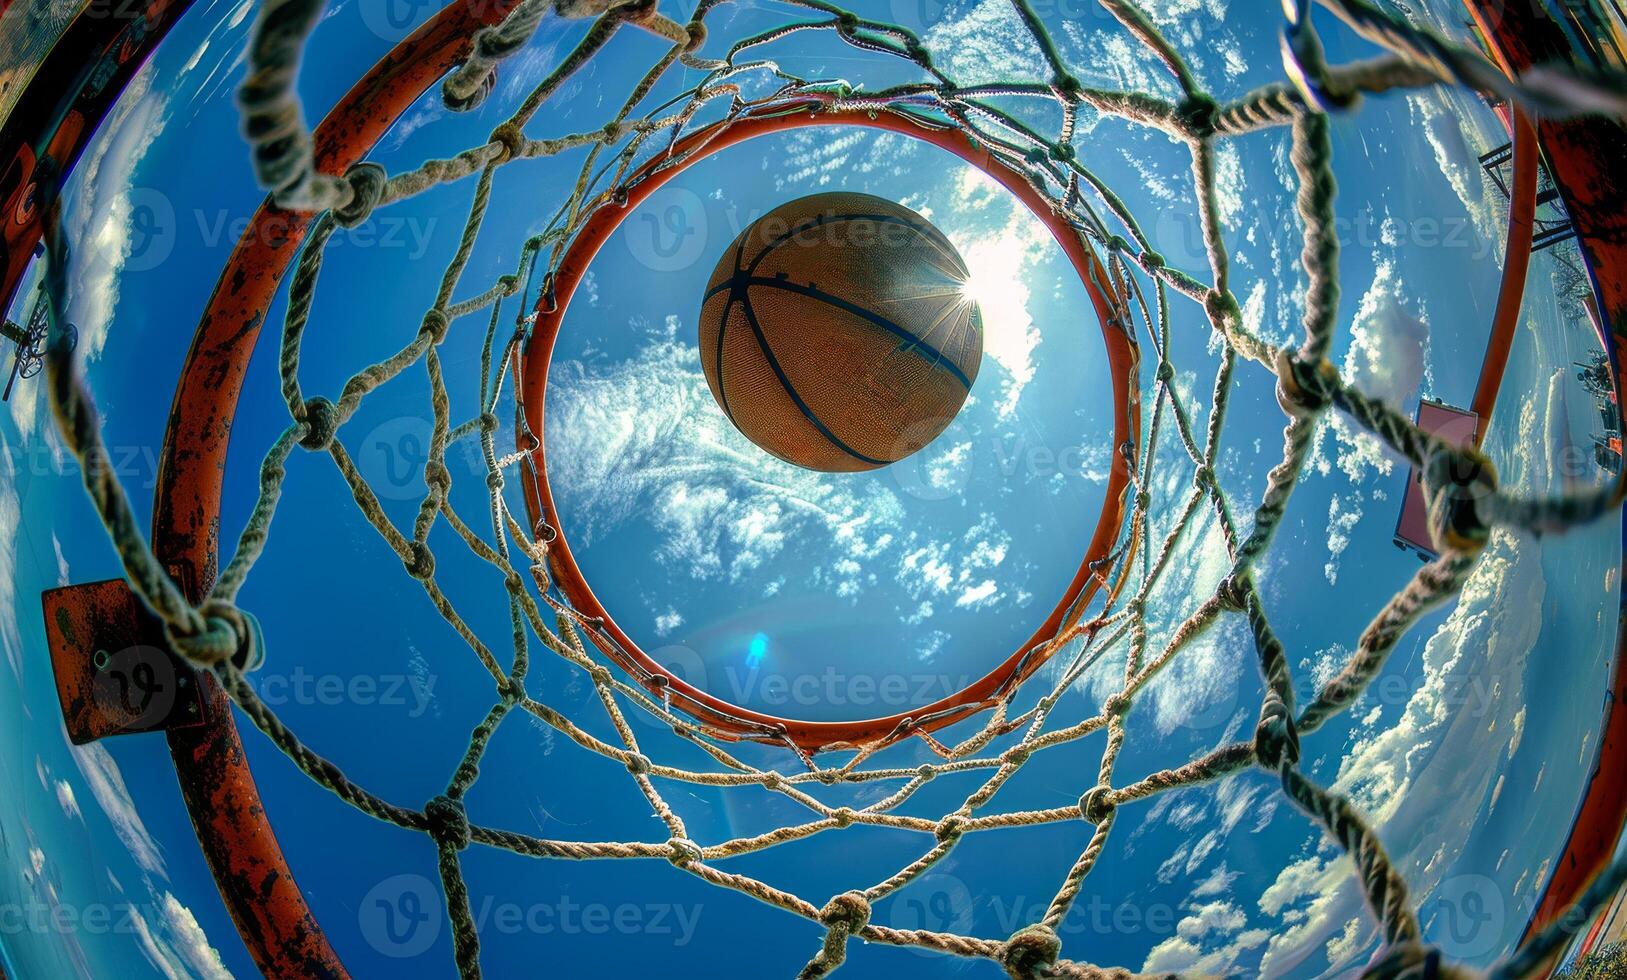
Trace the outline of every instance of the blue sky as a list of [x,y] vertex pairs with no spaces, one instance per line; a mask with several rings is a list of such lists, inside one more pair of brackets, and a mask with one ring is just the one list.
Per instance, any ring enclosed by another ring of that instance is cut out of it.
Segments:
[[[897,137],[818,130],[745,144],[689,170],[607,245],[568,315],[553,369],[545,437],[564,524],[598,596],[645,648],[718,694],[779,713],[829,719],[888,713],[932,700],[997,663],[1042,620],[1076,567],[1104,492],[1109,408],[1099,328],[1062,254],[1021,206],[954,159]],[[1547,540],[1497,534],[1458,602],[1430,616],[1402,643],[1376,690],[1305,744],[1306,768],[1370,812],[1422,903],[1425,928],[1453,954],[1487,962],[1514,939],[1560,845],[1591,757],[1617,603],[1620,527],[1616,521]],[[4,779],[21,790],[0,803],[0,899],[7,907],[127,910],[128,929],[8,930],[0,944],[18,976],[248,976],[254,972],[202,864],[161,739],[137,736],[74,750],[61,735],[37,607],[40,589],[118,574],[34,385],[23,387],[0,422],[0,641]],[[806,473],[767,458],[731,429],[708,395],[694,345],[700,291],[720,251],[751,218],[794,196],[856,189],[904,202],[935,221],[965,255],[984,304],[987,358],[966,409],[942,437],[905,465],[861,476]],[[232,103],[251,6],[221,1],[196,7],[134,83],[76,173],[66,222],[75,247],[70,313],[138,514],[150,510],[156,449],[177,370],[235,231],[258,202]],[[331,462],[295,456],[271,544],[240,599],[264,624],[272,652],[256,686],[309,744],[386,799],[414,806],[438,793],[490,697],[489,680],[356,512]],[[1461,404],[1471,395],[1497,283],[1502,207],[1474,159],[1504,138],[1492,113],[1463,93],[1432,92],[1372,99],[1333,125],[1344,255],[1338,363],[1364,387],[1411,411],[1421,395]],[[1360,964],[1377,941],[1344,861],[1261,774],[1247,774],[1138,805],[1122,817],[1064,935],[1065,955],[1128,966],[1318,976]],[[815,928],[654,863],[561,864],[471,850],[465,868],[486,919],[486,969],[502,976],[545,955],[567,977],[616,955],[702,977],[738,958],[738,931],[756,937],[746,976],[791,974],[818,945]],[[1312,465],[1259,579],[1303,690],[1335,673],[1370,618],[1418,565],[1390,542],[1406,468],[1337,416],[1320,431]],[[316,914],[354,974],[448,975],[451,940],[433,925],[394,942],[375,911],[435,879],[430,845],[340,806],[250,730],[244,739],[280,840]],[[458,235],[471,181],[389,209],[330,248],[305,348],[302,384],[330,397],[353,370],[396,349],[416,326]],[[1554,294],[1552,254],[1535,260],[1525,316],[1487,446],[1508,486],[1550,493],[1598,474],[1559,466],[1566,445],[1586,442],[1595,412],[1569,368],[1598,342]],[[514,718],[496,738],[469,807],[479,822],[556,838],[656,840],[666,836],[624,773],[537,723]],[[878,921],[1004,938],[1045,903],[1090,832],[1079,823],[971,836],[924,881],[877,908]],[[1233,622],[1186,650],[1137,702],[1119,781],[1182,762],[1252,729],[1260,689],[1250,643]],[[1284,133],[1227,142],[1220,151],[1221,207],[1246,318],[1276,341],[1297,336],[1301,274]],[[1076,139],[1082,158],[1120,192],[1171,264],[1202,272],[1185,152],[1159,135],[1087,116]],[[1231,95],[1280,76],[1275,20],[1224,0],[1149,3],[1209,88]],[[552,23],[504,69],[491,103],[466,117],[421,100],[373,156],[392,173],[479,142],[584,28]],[[917,28],[958,80],[1047,74],[1000,0],[940,6],[899,1],[864,11]],[[420,368],[373,395],[341,434],[398,524],[409,524],[422,489],[411,463],[428,437],[429,409]],[[727,864],[814,900],[887,876],[925,849],[917,836],[854,829]],[[520,244],[551,215],[581,156],[505,167],[459,298],[512,270]],[[329,8],[300,80],[313,119],[390,43],[410,9],[352,0]],[[1265,371],[1243,364],[1236,373],[1219,475],[1246,514],[1279,450],[1282,418]],[[1167,90],[1158,70],[1094,6],[1040,6],[1085,83]],[[285,425],[269,332],[253,362],[234,433],[223,522],[230,539],[252,505],[259,456]],[[629,32],[551,102],[528,134],[557,136],[600,126],[659,45]],[[800,820],[794,806],[772,794],[671,786],[671,802],[708,844]],[[1198,524],[1148,606],[1155,645],[1226,571],[1211,519]],[[1100,738],[1036,757],[992,809],[1069,806],[1094,779]],[[440,528],[434,537],[448,594],[495,646],[509,633],[501,583]],[[1184,402],[1206,415],[1218,347],[1196,307],[1177,303],[1173,355]],[[788,68],[882,85],[903,73],[823,39],[797,39],[778,51]],[[997,976],[997,966],[857,947],[843,975]],[[541,656],[531,692],[609,738],[591,684]],[[457,322],[443,351],[457,416],[473,414],[483,315]],[[1122,677],[1122,647],[1080,680],[1057,711],[1060,723],[1090,715]],[[1151,489],[1163,529],[1192,475],[1165,442]],[[714,38],[784,21],[787,7],[727,6],[711,21]],[[707,760],[644,718],[638,730],[653,758],[699,767]],[[454,453],[455,504],[482,522],[481,468]],[[955,806],[973,785],[939,779],[905,809],[933,817]],[[747,746],[744,759],[793,771],[784,752]],[[1331,58],[1370,55],[1330,27]],[[828,799],[870,802],[890,789],[834,789]],[[886,756],[900,766],[928,759],[912,743]]]

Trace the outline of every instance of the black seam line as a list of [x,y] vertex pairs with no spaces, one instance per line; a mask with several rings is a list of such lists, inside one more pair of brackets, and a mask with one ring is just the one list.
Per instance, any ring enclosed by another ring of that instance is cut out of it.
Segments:
[[811,286],[805,286],[786,280],[775,278],[751,277],[742,284],[743,288],[758,286],[783,290],[802,295],[841,309],[887,330],[907,342],[904,349],[914,349],[922,353],[923,358],[929,354],[935,365],[942,366],[969,391],[972,383],[957,364],[927,342],[882,316]]
[[[719,326],[716,348],[716,363],[718,394],[720,404],[730,422],[739,428],[728,402],[724,378],[724,339],[735,303],[740,302],[749,311],[749,302],[743,289],[736,294],[732,294],[726,301]],[[743,239],[736,247],[735,263],[736,270],[721,286],[731,286],[739,277],[738,266],[744,247]],[[708,292],[703,299],[703,309],[706,302],[720,290],[715,289]]]
[[[951,256],[945,250],[946,240],[940,241],[941,233],[932,228],[899,216],[863,213],[845,213],[819,216],[788,231],[773,241],[766,244],[746,267],[741,266],[745,242],[741,241],[736,250],[735,276],[753,274],[757,267],[770,253],[796,236],[821,225],[858,220],[872,220],[885,223],[899,224],[909,228],[926,241],[946,259]],[[726,280],[710,288],[703,297],[703,302],[732,285],[731,281]],[[964,274],[964,270],[947,270],[937,268],[952,278]]]
[[755,315],[750,300],[747,296],[741,304],[749,324],[767,361],[784,389],[804,416],[832,445],[853,458],[877,467],[888,465],[891,461],[871,458],[854,450],[837,437],[815,414],[799,395],[771,350]]

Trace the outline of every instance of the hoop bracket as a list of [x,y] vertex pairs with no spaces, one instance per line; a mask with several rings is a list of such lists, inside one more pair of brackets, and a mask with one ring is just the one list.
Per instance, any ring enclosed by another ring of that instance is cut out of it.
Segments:
[[161,625],[136,597],[123,578],[51,589],[42,595],[46,635],[64,721],[71,743],[80,745],[117,735],[202,726],[211,720],[211,711],[202,695],[196,671],[166,648]]

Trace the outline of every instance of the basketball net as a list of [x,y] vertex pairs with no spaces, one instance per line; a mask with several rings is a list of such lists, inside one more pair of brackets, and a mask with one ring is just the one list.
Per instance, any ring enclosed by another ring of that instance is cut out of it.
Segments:
[[[1364,815],[1300,770],[1300,743],[1361,696],[1409,627],[1459,590],[1494,528],[1550,533],[1581,525],[1621,505],[1619,486],[1536,500],[1509,494],[1479,451],[1446,443],[1347,381],[1327,360],[1337,335],[1338,254],[1329,118],[1370,93],[1444,84],[1465,86],[1547,117],[1587,112],[1624,116],[1621,80],[1550,72],[1515,83],[1481,57],[1359,0],[1321,0],[1321,5],[1385,55],[1349,65],[1326,64],[1307,0],[1288,0],[1283,39],[1288,78],[1223,102],[1201,90],[1184,56],[1131,0],[1102,0],[1102,7],[1168,71],[1176,97],[1088,87],[1070,69],[1028,0],[1011,2],[1047,67],[1047,78],[960,85],[911,30],[862,18],[822,0],[789,0],[805,19],[720,46],[704,30],[719,0],[703,0],[687,25],[665,17],[652,3],[524,0],[474,37],[473,54],[443,80],[446,105],[467,110],[489,94],[494,66],[526,44],[546,17],[593,18],[591,29],[483,144],[399,174],[365,162],[338,176],[319,172],[293,86],[304,41],[322,15],[317,0],[270,0],[260,10],[240,99],[258,178],[283,209],[316,213],[289,283],[278,373],[291,420],[262,459],[258,502],[204,603],[189,604],[147,547],[101,443],[99,416],[64,342],[51,345],[50,392],[58,422],[135,591],[163,621],[175,652],[216,676],[241,711],[313,780],[359,811],[434,839],[461,976],[478,977],[480,944],[459,857],[472,843],[536,857],[665,859],[683,872],[817,923],[825,935],[800,976],[822,977],[842,965],[850,938],[995,960],[1013,977],[1128,977],[1132,972],[1064,958],[1058,931],[1126,806],[1257,766],[1350,857],[1384,943],[1367,976],[1466,976],[1425,943],[1408,889]],[[675,700],[662,682],[610,667],[631,660],[599,617],[584,615],[551,580],[554,527],[513,512],[502,489],[533,480],[539,440],[516,402],[518,451],[502,451],[496,438],[535,311],[548,312],[573,239],[603,209],[624,207],[642,184],[705,149],[683,137],[780,114],[845,113],[958,131],[1032,186],[1102,263],[1103,287],[1150,349],[1149,421],[1127,453],[1132,505],[1114,534],[1120,560],[1100,569],[1103,603],[1060,627],[1042,652],[1057,664],[1024,709],[1012,684],[975,704],[976,730],[945,744],[924,724],[858,745],[835,767],[772,726],[734,725]],[[490,675],[498,693],[442,793],[421,807],[391,802],[365,789],[311,749],[257,696],[246,675],[266,657],[253,616],[235,600],[265,546],[290,458],[299,450],[327,456],[345,479],[361,512]],[[1328,410],[1344,413],[1421,473],[1438,554],[1377,612],[1341,669],[1304,704],[1297,704],[1289,659],[1255,580]],[[470,183],[473,196],[460,245],[423,316],[397,354],[355,373],[333,399],[308,396],[300,382],[301,349],[326,244],[337,230],[441,185]],[[664,840],[619,842],[559,841],[483,826],[463,806],[493,732],[516,713],[539,719],[584,750],[625,768],[666,829]],[[1010,936],[991,938],[887,927],[871,920],[873,906],[919,880],[970,834],[1080,819],[1094,828],[1042,914]],[[1273,344],[1239,309],[1216,196],[1216,145],[1229,137],[1286,126],[1302,235],[1303,339],[1295,346]],[[1162,771],[1126,777],[1116,767],[1137,696],[1198,638],[1231,615],[1244,618],[1265,689],[1253,735]],[[1108,114],[1164,133],[1189,148],[1208,279],[1166,265],[1125,203],[1087,167],[1072,143],[1082,113]],[[426,366],[434,421],[423,497],[411,528],[395,527],[345,447],[339,431],[371,393],[417,363]],[[586,147],[579,178],[544,231],[521,246],[514,272],[458,298],[499,167]],[[881,880],[810,900],[726,867],[730,859],[827,832],[856,833],[860,828],[921,838],[920,856]],[[1233,373],[1240,360],[1265,368],[1284,412],[1283,451],[1244,517],[1214,476]],[[547,138],[527,134],[539,110],[624,27],[650,32],[670,44],[600,129]],[[805,810],[807,820],[750,838],[696,842],[663,794],[672,784],[769,790]],[[439,589],[428,535],[442,522],[503,582],[513,627],[512,654],[500,660]],[[1231,570],[1156,647],[1145,618],[1148,598],[1202,509],[1214,512]],[[878,91],[792,74],[769,58],[786,35],[828,31],[866,56],[912,65],[921,80]],[[1099,736],[1101,764],[1075,806],[1002,812],[999,792],[1035,754]],[[526,691],[533,639],[589,677],[617,737],[605,742]],[[1222,340],[1207,421],[1182,401],[1168,354],[1172,321],[1198,317]],[[439,348],[452,332],[473,333],[484,318],[478,405],[455,420]],[[1109,652],[1124,653],[1122,685],[1088,718],[1059,727],[1051,715],[1087,669]],[[478,442],[489,488],[487,513],[466,521],[449,503],[448,447]],[[646,755],[627,713],[647,712],[716,763],[700,770],[663,765]],[[1151,465],[1162,439],[1191,461],[1192,485],[1167,515],[1150,512]],[[1540,969],[1583,921],[1572,916],[1545,929],[1495,968],[1495,976],[1519,977]],[[935,820],[902,814],[900,807],[930,781],[955,778],[968,788],[959,806]],[[45,284],[56,338],[63,323],[67,254],[54,222],[48,222]],[[789,775],[747,763],[732,746],[742,739],[785,744],[803,766]],[[1056,130],[1042,133],[999,105],[1019,99],[1047,100],[1061,115]],[[833,787],[864,782],[897,786],[885,799],[857,808],[825,802]],[[649,110],[645,98],[679,65],[702,75],[683,95]],[[932,747],[934,762],[889,767],[885,748],[920,741]],[[1583,904],[1593,909],[1627,877],[1619,862],[1594,883]]]

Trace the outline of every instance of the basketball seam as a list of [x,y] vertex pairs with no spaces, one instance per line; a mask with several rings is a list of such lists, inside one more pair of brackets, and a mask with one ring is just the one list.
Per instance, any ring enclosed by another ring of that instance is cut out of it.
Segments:
[[942,366],[969,391],[973,383],[955,362],[929,343],[882,316],[834,295],[825,292],[814,287],[775,278],[751,277],[746,280],[745,287],[759,286],[786,291],[809,297],[860,317],[885,329],[904,340],[911,346],[931,353],[935,367]]
[[844,442],[822,422],[796,391],[794,386],[773,353],[757,320],[748,293],[741,299],[741,305],[761,351],[783,388],[803,415],[830,444],[851,457],[873,466],[884,466],[893,461],[872,458],[856,451]]

